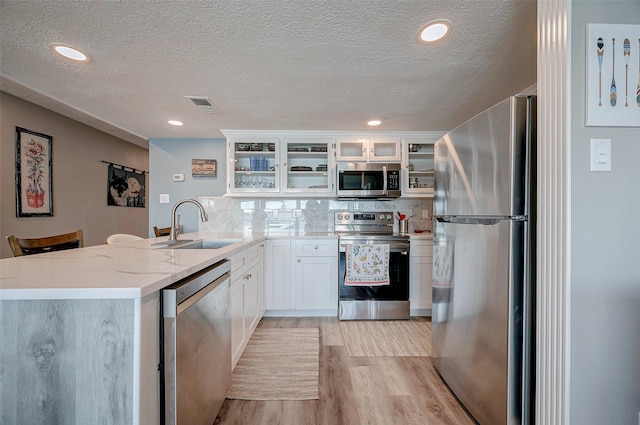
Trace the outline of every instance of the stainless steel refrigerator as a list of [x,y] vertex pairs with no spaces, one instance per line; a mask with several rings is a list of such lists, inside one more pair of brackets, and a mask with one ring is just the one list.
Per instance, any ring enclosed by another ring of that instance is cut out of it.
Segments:
[[432,343],[435,368],[452,391],[480,425],[533,424],[534,367],[535,253],[536,98],[522,95],[510,97],[449,132],[435,143],[434,247]]

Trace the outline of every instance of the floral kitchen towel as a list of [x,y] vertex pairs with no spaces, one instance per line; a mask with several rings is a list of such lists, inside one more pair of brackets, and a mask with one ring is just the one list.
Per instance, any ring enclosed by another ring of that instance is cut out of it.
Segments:
[[389,285],[389,244],[346,244],[346,266],[345,285],[353,285],[376,286]]

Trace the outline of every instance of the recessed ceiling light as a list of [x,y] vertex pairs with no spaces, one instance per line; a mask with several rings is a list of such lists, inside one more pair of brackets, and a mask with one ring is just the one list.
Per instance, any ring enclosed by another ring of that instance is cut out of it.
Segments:
[[182,126],[183,124],[184,123],[178,120],[168,120],[168,123],[175,126]]
[[381,124],[381,121],[379,120],[370,120],[369,122],[368,120],[368,125],[371,126],[377,126]]
[[418,40],[420,43],[427,44],[433,43],[441,40],[447,36],[451,30],[451,23],[447,20],[436,20],[428,23],[421,28],[418,34]]
[[58,54],[72,60],[83,62],[87,62],[89,59],[88,55],[85,54],[76,48],[65,44],[59,43],[50,43],[50,48]]

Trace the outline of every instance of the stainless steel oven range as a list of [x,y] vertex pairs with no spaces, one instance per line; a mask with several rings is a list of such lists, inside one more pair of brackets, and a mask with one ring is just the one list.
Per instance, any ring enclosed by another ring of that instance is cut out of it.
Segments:
[[[394,216],[393,212],[374,212],[336,211],[334,215],[335,230],[339,240],[339,307],[338,314],[340,320],[384,320],[409,319],[409,284],[410,250],[409,235],[394,234],[393,230]],[[388,284],[378,285],[354,284],[345,283],[347,268],[347,250],[352,249],[353,245],[379,245],[388,245],[389,258],[388,263],[389,278]]]

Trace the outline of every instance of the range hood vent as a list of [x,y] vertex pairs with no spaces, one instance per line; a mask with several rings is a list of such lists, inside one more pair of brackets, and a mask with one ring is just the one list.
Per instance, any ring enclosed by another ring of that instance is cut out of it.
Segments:
[[222,115],[221,111],[210,101],[208,97],[204,96],[186,96],[184,97],[192,101],[194,105],[195,105],[200,109],[208,113]]

